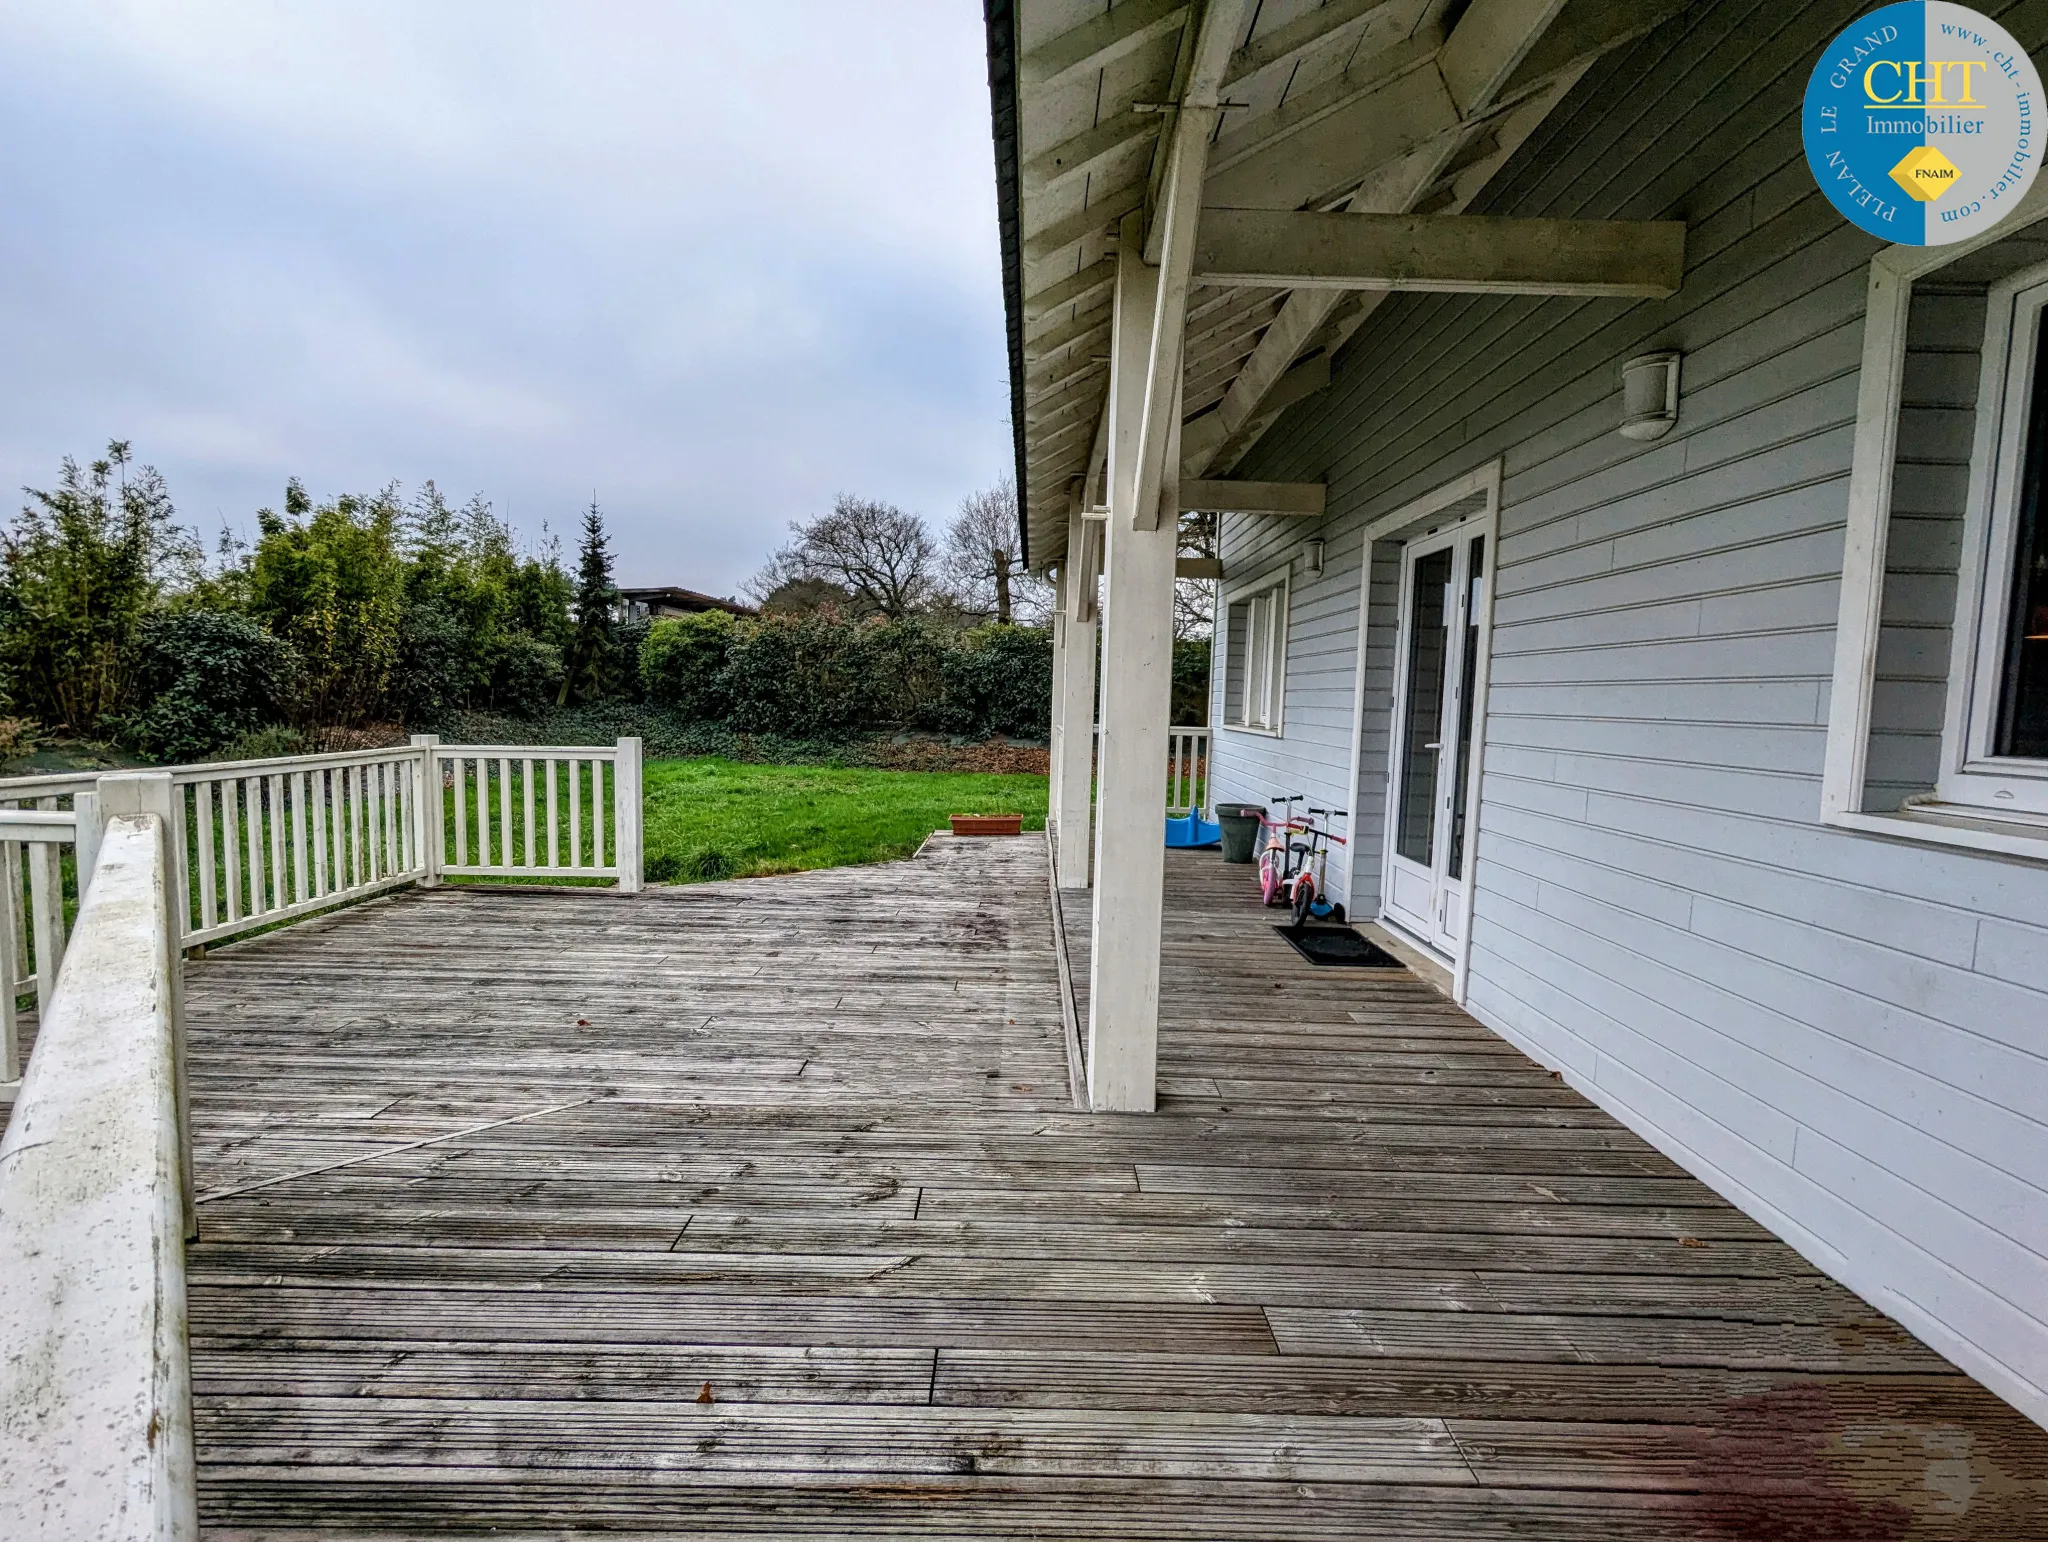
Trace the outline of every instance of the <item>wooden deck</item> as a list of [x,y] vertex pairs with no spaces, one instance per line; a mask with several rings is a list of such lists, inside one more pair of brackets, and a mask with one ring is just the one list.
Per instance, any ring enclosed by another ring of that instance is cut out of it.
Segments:
[[202,1235],[190,1258],[203,1511],[209,1538],[542,1534],[1319,1539],[2048,1538],[2048,1438],[1405,973],[1310,969],[1271,933],[1243,875],[1204,853],[1171,856],[1162,1113],[1095,1117],[1071,1109],[1041,844],[937,840],[916,863],[619,896],[413,893],[220,953],[190,972]]

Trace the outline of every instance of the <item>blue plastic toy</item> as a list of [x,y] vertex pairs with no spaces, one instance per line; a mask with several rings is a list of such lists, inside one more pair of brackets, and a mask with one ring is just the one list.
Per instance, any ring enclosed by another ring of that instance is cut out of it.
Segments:
[[1204,821],[1198,812],[1192,811],[1186,816],[1178,818],[1168,816],[1166,820],[1166,847],[1171,848],[1206,848],[1220,845],[1222,832],[1220,823]]

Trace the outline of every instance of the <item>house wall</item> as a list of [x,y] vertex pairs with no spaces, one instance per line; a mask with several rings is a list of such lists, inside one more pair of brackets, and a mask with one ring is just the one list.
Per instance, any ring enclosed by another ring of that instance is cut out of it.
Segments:
[[[1387,301],[1338,359],[1332,387],[1287,415],[1237,475],[1328,480],[1327,571],[1314,580],[1296,563],[1285,737],[1217,733],[1216,784],[1226,799],[1304,788],[1382,813],[1391,654],[1368,637],[1360,784],[1350,788],[1361,530],[1431,489],[1500,458],[1504,475],[1468,1007],[2039,1421],[2048,1411],[2048,866],[1825,829],[1818,814],[1867,273],[1876,246],[1824,203],[1803,160],[1797,120],[1808,65],[1863,6],[1711,0],[1595,67],[1489,188],[1478,213],[1686,219],[1689,273],[1681,294],[1664,302],[1409,295]],[[1925,725],[1937,721],[1953,573],[1954,419],[1975,390],[1967,293],[1916,316],[1906,456],[1928,474],[1901,479],[1901,545],[1886,587],[1921,591],[1888,638],[1873,774],[1891,799],[1932,776]],[[1642,444],[1618,436],[1620,361],[1658,346],[1685,352],[1681,422],[1667,438]],[[1259,572],[1309,534],[1295,522],[1231,519],[1222,532],[1226,573]],[[2030,49],[2048,39],[2040,8],[2005,15]],[[1392,567],[1375,587],[1373,615],[1392,619]],[[1377,854],[1362,856],[1358,896],[1369,898]]]

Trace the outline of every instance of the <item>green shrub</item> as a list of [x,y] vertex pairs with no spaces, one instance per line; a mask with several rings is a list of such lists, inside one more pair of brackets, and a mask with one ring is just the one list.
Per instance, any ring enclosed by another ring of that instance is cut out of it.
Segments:
[[727,704],[727,723],[738,731],[804,737],[829,735],[870,719],[873,710],[861,692],[854,627],[828,612],[765,616],[737,630],[717,682]]
[[312,754],[318,748],[303,731],[284,725],[272,725],[240,736],[219,748],[211,758],[223,761],[260,760]]
[[1050,631],[994,623],[963,634],[947,653],[944,687],[933,727],[982,738],[994,733],[1023,738],[1043,738],[1050,730],[1052,642]]
[[191,609],[149,616],[138,629],[137,670],[143,707],[118,720],[119,737],[138,752],[158,761],[180,762],[201,759],[254,732],[278,724],[289,716],[303,684],[303,665],[292,647],[244,616],[215,610]]
[[489,651],[490,695],[494,706],[519,715],[529,715],[543,710],[556,700],[564,675],[565,666],[561,648],[521,630],[499,636]]
[[699,614],[656,620],[649,629],[639,654],[639,673],[645,700],[690,718],[722,721],[728,708],[722,675],[736,632],[734,617],[725,611],[708,611]]

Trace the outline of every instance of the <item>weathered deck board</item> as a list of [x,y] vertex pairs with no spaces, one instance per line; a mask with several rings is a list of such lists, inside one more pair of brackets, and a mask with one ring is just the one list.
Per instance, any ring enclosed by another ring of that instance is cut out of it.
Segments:
[[1171,856],[1160,1114],[1098,1117],[1072,1109],[1041,844],[938,841],[916,863],[616,896],[410,894],[214,955],[190,974],[203,1239],[190,1255],[204,1517],[209,1538],[627,1533],[638,1537],[1571,1538],[2048,1538],[2048,1437],[1408,975],[1311,969],[1270,933],[1243,874],[1202,853]]

